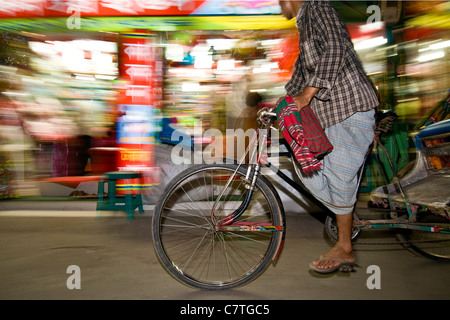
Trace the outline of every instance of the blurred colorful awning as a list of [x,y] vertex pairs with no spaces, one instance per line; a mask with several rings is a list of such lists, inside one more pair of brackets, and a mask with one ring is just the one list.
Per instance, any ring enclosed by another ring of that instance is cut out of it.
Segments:
[[291,28],[295,26],[294,20],[287,21],[283,16],[277,15],[253,16],[196,16],[148,17],[139,16],[135,17],[81,17],[78,26],[77,30],[68,30],[68,18],[26,18],[0,19],[0,31],[8,31],[13,32],[22,31],[38,33],[53,32],[62,32],[75,31],[88,32],[92,31],[121,32],[138,29],[142,30],[165,31],[188,30],[227,30],[236,29],[247,30],[270,29],[278,29]]

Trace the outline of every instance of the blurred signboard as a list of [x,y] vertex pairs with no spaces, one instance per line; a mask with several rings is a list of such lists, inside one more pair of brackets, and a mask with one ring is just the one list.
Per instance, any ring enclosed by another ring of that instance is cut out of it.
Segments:
[[118,171],[135,171],[141,173],[141,178],[123,187],[127,189],[150,190],[151,186],[158,182],[157,175],[158,170],[155,166],[154,159],[155,137],[157,130],[156,124],[158,120],[157,109],[161,97],[158,93],[162,84],[162,67],[160,48],[154,45],[154,34],[144,31],[138,31],[133,33],[121,35],[119,43],[119,73],[124,84],[119,104],[115,107],[118,115],[116,123],[116,144],[120,150],[117,160]]
[[277,1],[271,0],[247,0],[243,1],[227,0],[67,0],[63,1],[59,0],[0,0],[0,18],[11,17],[66,17],[71,15],[75,12],[83,16],[137,16],[139,15],[146,16],[150,15],[157,16],[215,15],[246,14],[280,14],[280,8]]
[[155,143],[155,137],[157,129],[155,122],[157,118],[154,107],[150,105],[118,105],[117,107],[119,114],[123,114],[117,120],[117,127],[116,142],[120,144],[150,144]]

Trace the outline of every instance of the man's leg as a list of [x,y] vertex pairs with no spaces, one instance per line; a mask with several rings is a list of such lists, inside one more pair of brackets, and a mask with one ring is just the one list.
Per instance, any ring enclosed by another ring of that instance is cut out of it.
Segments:
[[351,263],[355,263],[355,257],[352,246],[351,239],[353,223],[353,213],[342,215],[336,215],[338,231],[338,240],[335,246],[318,260],[311,262],[317,269],[321,269],[325,270],[334,268],[342,263],[338,261],[345,261]]
[[311,263],[311,267],[316,270],[320,269],[325,271],[330,270],[344,262],[355,263],[355,257],[351,243],[353,216],[354,204],[357,198],[358,186],[358,171],[364,161],[368,148],[373,140],[374,110],[367,112],[357,113],[340,123],[325,129],[327,136],[335,149],[323,159],[323,169],[311,176],[299,176],[303,183],[317,199],[321,200],[336,216],[338,228],[338,241],[332,249]]

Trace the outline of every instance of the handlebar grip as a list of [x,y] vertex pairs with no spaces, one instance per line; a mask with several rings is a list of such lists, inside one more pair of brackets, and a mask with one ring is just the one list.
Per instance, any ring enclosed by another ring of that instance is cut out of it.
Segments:
[[277,114],[274,112],[264,111],[260,114],[263,116],[267,115],[273,117],[277,117]]

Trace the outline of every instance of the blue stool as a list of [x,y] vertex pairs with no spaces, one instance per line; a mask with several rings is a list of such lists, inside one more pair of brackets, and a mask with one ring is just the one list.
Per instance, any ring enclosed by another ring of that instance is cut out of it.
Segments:
[[[127,180],[139,178],[139,174],[135,172],[123,171],[116,171],[104,173],[102,177],[99,181],[98,188],[97,211],[104,210],[112,210],[125,211],[129,220],[134,220],[134,212],[137,207],[140,213],[144,213],[143,207],[142,196],[138,193],[134,195],[131,190],[125,191],[125,195],[119,195],[116,191],[116,180]],[[108,194],[106,200],[104,196],[104,183],[108,181]]]

